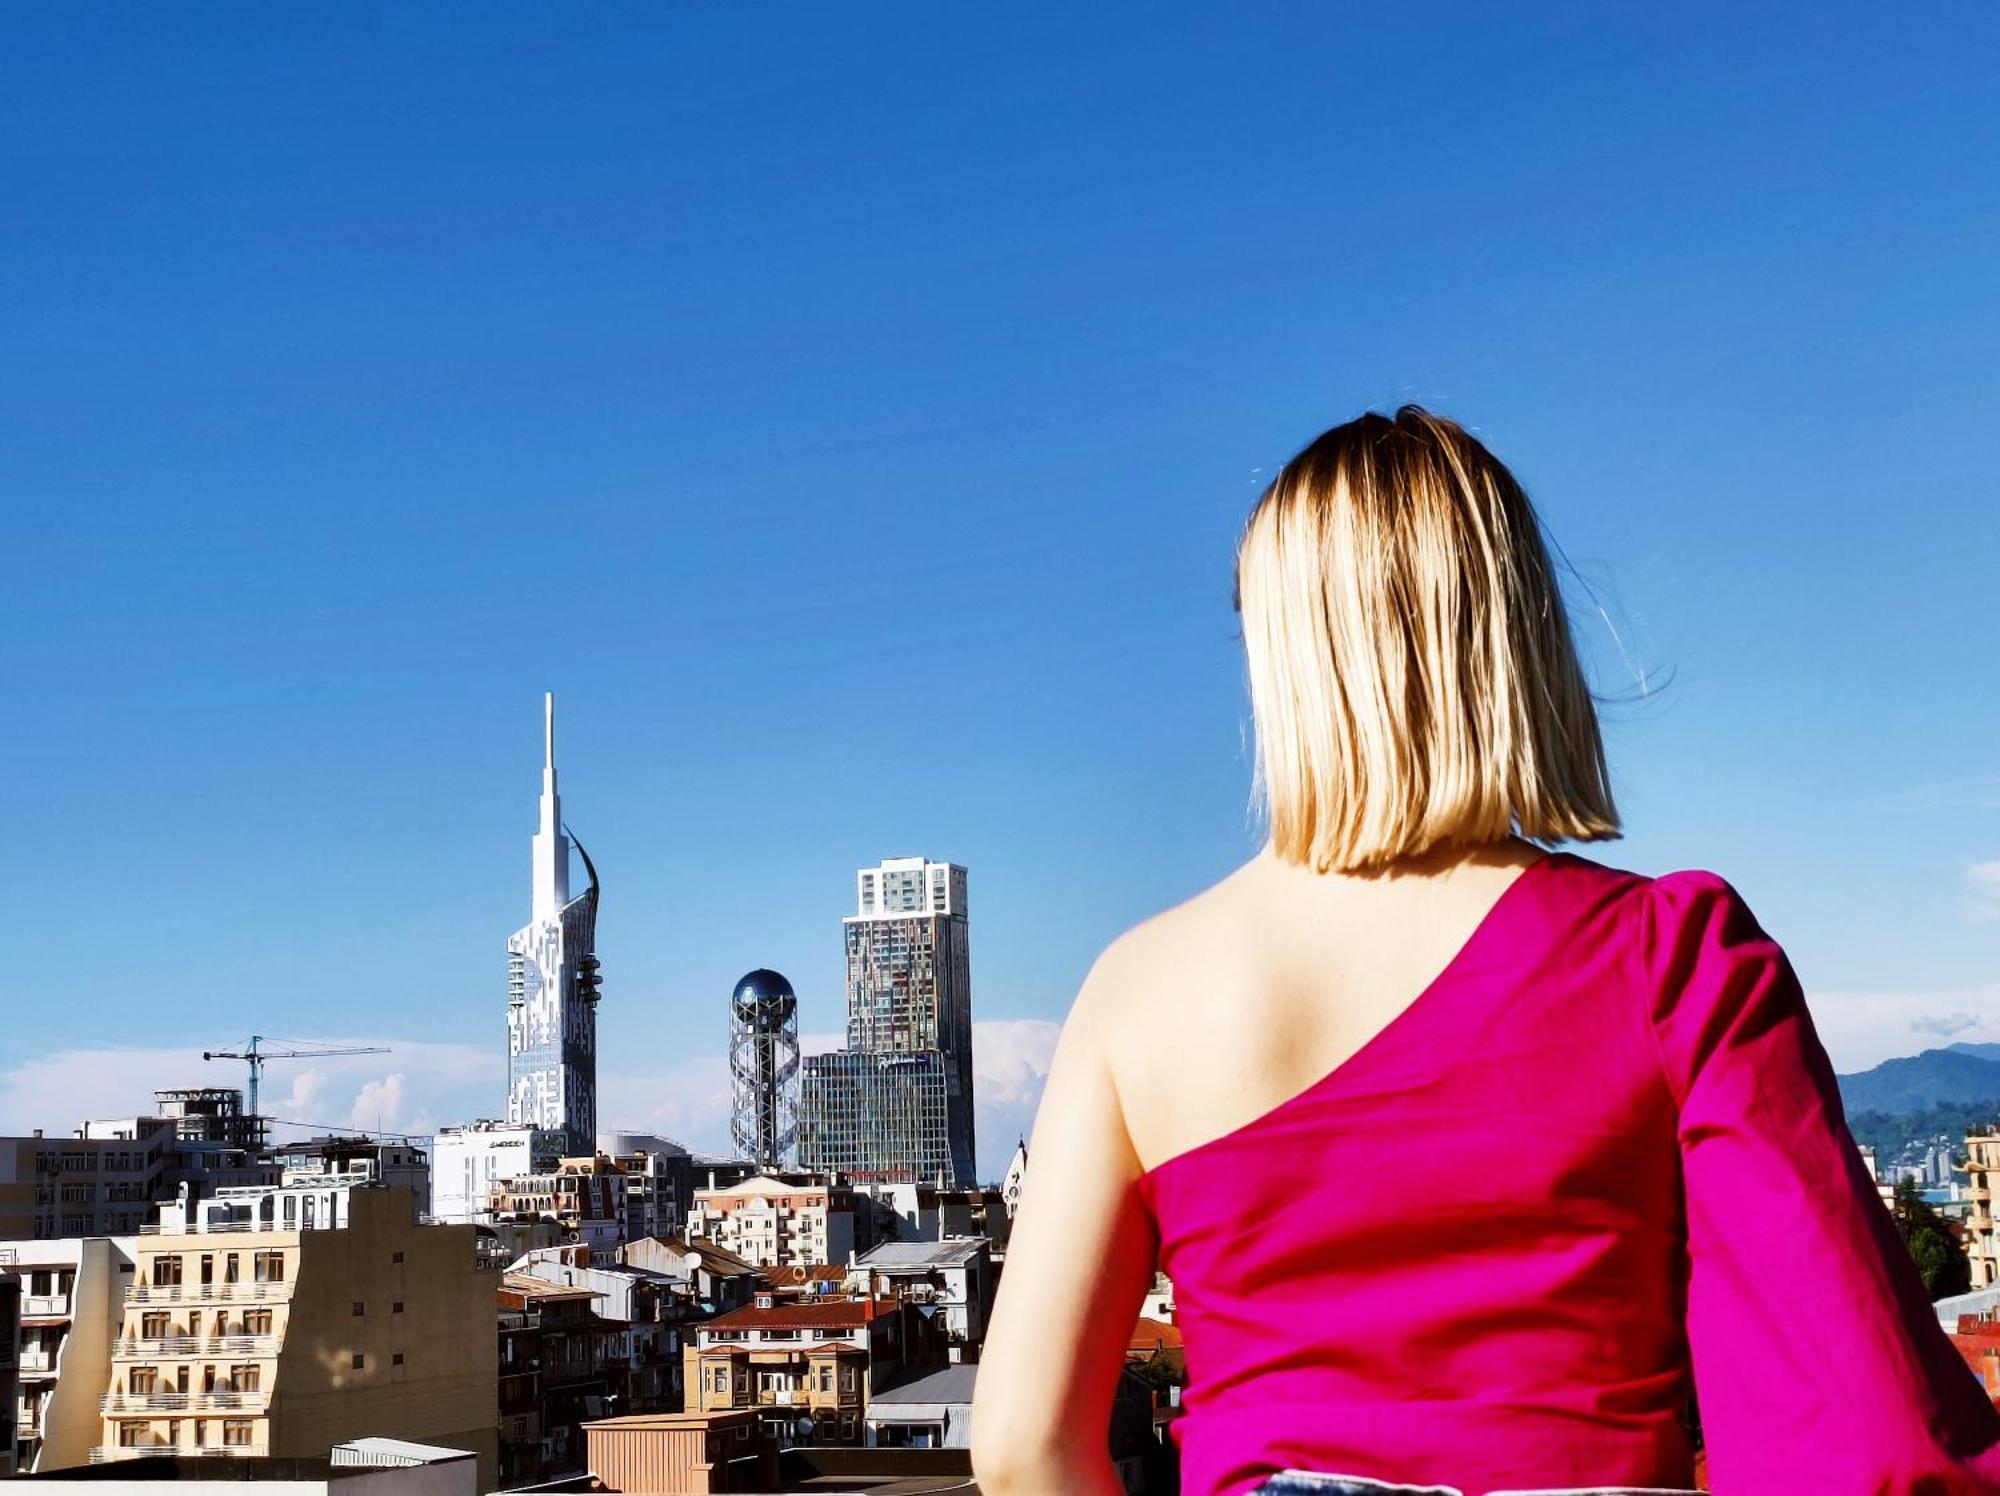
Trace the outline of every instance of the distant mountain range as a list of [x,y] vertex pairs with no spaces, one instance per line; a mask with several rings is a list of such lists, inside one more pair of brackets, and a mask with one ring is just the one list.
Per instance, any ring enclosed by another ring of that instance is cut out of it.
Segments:
[[1837,1077],[1846,1108],[1895,1114],[1919,1112],[1946,1103],[1962,1104],[1992,1101],[2000,1108],[2000,1043],[1960,1043],[1884,1061],[1866,1071]]
[[1893,1163],[1910,1147],[1928,1144],[1942,1133],[1958,1140],[1970,1127],[1989,1127],[2000,1121],[2000,1043],[1959,1042],[1912,1056],[1889,1059],[1865,1071],[1837,1077],[1850,1128],[1858,1143],[1873,1147],[1883,1167]]

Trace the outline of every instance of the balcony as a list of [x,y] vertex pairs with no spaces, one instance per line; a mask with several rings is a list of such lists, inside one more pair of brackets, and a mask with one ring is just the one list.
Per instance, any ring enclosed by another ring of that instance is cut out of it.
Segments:
[[198,1445],[157,1443],[148,1445],[122,1446],[95,1446],[90,1449],[88,1459],[91,1464],[110,1463],[153,1456],[188,1457],[249,1457],[262,1453],[253,1446]]
[[20,1311],[22,1317],[68,1317],[72,1314],[69,1294],[45,1295],[29,1295],[22,1296]]
[[282,1338],[275,1334],[228,1334],[212,1336],[175,1335],[162,1337],[126,1337],[116,1343],[113,1356],[118,1359],[203,1358],[227,1356],[271,1357],[278,1354]]
[[22,1374],[47,1374],[55,1372],[57,1368],[57,1354],[47,1350],[29,1350],[23,1349],[19,1359],[19,1369]]
[[136,1305],[229,1302],[272,1302],[289,1300],[292,1285],[282,1282],[181,1285],[138,1284],[127,1291],[126,1303]]
[[192,1413],[197,1414],[242,1412],[259,1413],[267,1411],[270,1394],[264,1390],[245,1391],[219,1389],[207,1392],[112,1393],[100,1399],[101,1411],[108,1415],[154,1415]]

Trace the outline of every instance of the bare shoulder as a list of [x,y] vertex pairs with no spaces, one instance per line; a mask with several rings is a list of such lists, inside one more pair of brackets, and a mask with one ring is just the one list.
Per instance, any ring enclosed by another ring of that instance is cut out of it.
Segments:
[[1248,863],[1202,891],[1126,930],[1100,953],[1078,991],[1065,1026],[1066,1042],[1097,1057],[1122,1097],[1130,1097],[1146,1077],[1181,1068],[1189,1039],[1199,1034],[1213,1010],[1208,1002],[1240,963]]

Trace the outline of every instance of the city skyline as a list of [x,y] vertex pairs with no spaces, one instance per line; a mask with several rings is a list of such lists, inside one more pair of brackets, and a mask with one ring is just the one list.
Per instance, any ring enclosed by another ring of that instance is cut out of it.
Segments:
[[[438,15],[316,34],[303,95],[296,49],[266,28],[136,14],[82,46],[54,12],[0,17],[19,75],[5,242],[20,285],[4,369],[10,566],[0,616],[16,718],[0,805],[17,852],[0,870],[16,946],[62,953],[13,970],[0,1126],[131,1110],[156,1086],[226,1078],[198,1053],[266,1031],[391,1046],[390,1056],[293,1068],[271,1083],[292,1117],[411,1129],[497,1109],[496,938],[520,922],[521,719],[543,687],[565,700],[564,768],[618,909],[598,941],[614,993],[599,1019],[601,1121],[722,1143],[728,1110],[717,1005],[753,966],[793,978],[807,1047],[839,1043],[841,977],[823,923],[857,865],[929,847],[979,870],[980,1172],[1003,1167],[1068,1002],[1096,954],[1122,930],[1223,875],[1256,847],[1230,560],[1238,526],[1274,466],[1331,422],[1411,398],[1466,421],[1522,476],[1562,549],[1629,838],[1586,853],[1645,872],[1706,865],[1728,876],[1791,954],[1842,1071],[1960,1039],[2000,1040],[2000,704],[1981,692],[2000,513],[1981,440],[1995,396],[1988,86],[1967,7],[1891,38],[1858,6],[1806,28],[1723,8],[1582,25],[1549,15],[1071,17],[1058,45],[989,48],[965,18],[788,14],[794,45],[775,58],[751,18],[722,12],[544,35],[501,6],[477,46]],[[1273,60],[1312,57],[1322,87],[1272,88]]]

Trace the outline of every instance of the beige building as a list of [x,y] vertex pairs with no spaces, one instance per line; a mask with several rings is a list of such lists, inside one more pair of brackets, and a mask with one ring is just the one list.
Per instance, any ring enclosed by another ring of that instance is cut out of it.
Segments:
[[1974,1291],[2000,1283],[2000,1232],[1996,1232],[1994,1205],[1994,1178],[2000,1171],[2000,1127],[1967,1134],[1967,1163],[1956,1166],[1967,1174],[1965,1196],[1967,1203],[1963,1241],[1971,1266],[1970,1286]]
[[162,1211],[163,1227],[137,1239],[135,1282],[125,1298],[92,1460],[116,1460],[148,1454],[318,1457],[346,1439],[383,1436],[444,1444],[478,1453],[482,1490],[497,1474],[493,1275],[478,1267],[472,1226],[416,1225],[415,1200],[406,1190],[346,1185],[335,1208],[321,1179],[311,1189],[289,1185],[228,1201],[232,1214]]
[[759,1291],[752,1304],[696,1325],[684,1351],[686,1398],[690,1411],[717,1412],[747,1409],[758,1411],[770,1436],[782,1448],[796,1443],[857,1444],[863,1442],[863,1419],[871,1394],[911,1366],[943,1363],[937,1328],[910,1304],[887,1298],[823,1298],[817,1301],[785,1301],[769,1289]]
[[710,1239],[734,1255],[758,1267],[845,1264],[856,1244],[856,1197],[851,1189],[819,1182],[794,1183],[771,1175],[759,1175],[728,1187],[694,1190],[688,1213],[686,1235]]

